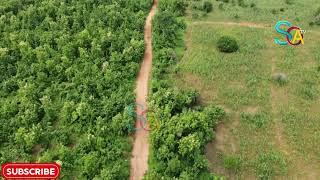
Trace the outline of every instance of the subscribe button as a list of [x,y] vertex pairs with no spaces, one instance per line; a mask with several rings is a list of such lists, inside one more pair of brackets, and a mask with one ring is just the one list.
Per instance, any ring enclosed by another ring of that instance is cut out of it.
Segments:
[[61,166],[56,163],[6,163],[8,164],[3,164],[1,169],[3,178],[8,179],[57,179],[60,173],[60,167]]

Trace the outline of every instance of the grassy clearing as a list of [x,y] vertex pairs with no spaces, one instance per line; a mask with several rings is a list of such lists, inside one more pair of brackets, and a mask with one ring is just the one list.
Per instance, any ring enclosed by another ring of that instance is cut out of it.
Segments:
[[[311,5],[317,1],[308,0],[302,2],[296,1],[289,5],[284,2],[276,5],[274,1],[263,1],[256,2],[256,7],[261,8],[257,14],[244,8],[227,4],[223,10],[217,8],[220,2],[212,1],[216,5],[212,13],[201,19],[191,19],[191,10],[186,37],[187,49],[184,56],[178,65],[179,73],[171,75],[177,87],[184,89],[193,88],[200,91],[201,102],[205,104],[217,104],[223,106],[228,112],[228,119],[218,127],[215,142],[207,146],[207,156],[212,165],[211,170],[216,173],[224,175],[232,179],[238,178],[242,179],[269,178],[284,179],[288,177],[295,179],[317,179],[320,175],[320,110],[320,50],[320,35],[317,27],[309,27],[307,23],[293,17],[295,16],[305,20],[311,19],[312,10],[317,9]],[[226,24],[217,24],[205,22],[224,21],[229,22],[236,21],[232,14],[236,12],[241,16],[238,21],[274,24],[282,18],[306,27],[308,33],[305,37],[305,45],[297,47],[286,46],[282,47],[273,44],[273,38],[277,36],[273,28],[255,28]],[[238,41],[240,48],[238,52],[230,54],[220,53],[216,47],[217,40],[224,35],[232,36]],[[277,73],[284,73],[288,79],[286,83],[282,85],[275,83],[272,76]],[[281,14],[274,15],[269,10],[279,6],[288,9]],[[292,11],[303,4],[304,9],[296,13]],[[309,12],[305,8],[311,8]],[[249,5],[249,1],[244,1]]]
[[[318,9],[320,5],[318,0],[254,0],[243,0],[244,7],[239,5],[239,0],[230,0],[226,3],[222,2],[228,0],[205,0],[213,3],[214,8],[212,12],[206,16],[201,18],[202,14],[200,13],[190,11],[190,20],[193,14],[198,14],[197,16],[203,20],[212,21],[244,21],[266,23],[274,22],[280,20],[289,20],[293,23],[302,26],[306,26],[310,23]],[[292,3],[285,3],[289,1]]]

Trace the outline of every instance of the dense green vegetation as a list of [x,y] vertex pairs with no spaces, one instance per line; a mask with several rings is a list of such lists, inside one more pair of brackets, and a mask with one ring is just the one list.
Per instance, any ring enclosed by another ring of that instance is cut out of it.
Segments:
[[[178,53],[177,48],[181,43],[181,32],[185,29],[185,25],[179,16],[185,14],[182,7],[187,5],[181,0],[173,0],[169,1],[159,1],[158,12],[154,18],[153,41],[154,56],[153,65],[152,89],[151,96],[149,100],[149,108],[154,111],[155,116],[149,118],[149,122],[156,122],[152,119],[156,118],[161,123],[158,129],[154,124],[154,129],[151,133],[150,141],[151,147],[151,153],[148,173],[146,178],[151,180],[158,179],[213,179],[214,175],[210,174],[208,168],[208,163],[204,155],[204,148],[205,144],[212,140],[214,136],[213,130],[224,115],[224,111],[220,108],[212,106],[204,107],[198,106],[198,98],[199,94],[193,90],[179,90],[173,87],[172,81],[167,81],[171,68],[179,59],[181,55]],[[171,4],[178,4],[181,6],[174,6]],[[177,8],[165,8],[169,6]]]
[[131,144],[128,137],[127,123],[133,124],[134,118],[126,115],[124,111],[125,107],[134,101],[134,84],[138,68],[144,52],[143,30],[146,16],[151,6],[152,0],[28,0],[24,1],[16,0],[1,0],[0,5],[0,134],[0,164],[15,161],[23,162],[34,161],[46,162],[57,161],[62,164],[62,179],[116,179],[128,179]]
[[206,13],[208,13],[212,11],[213,7],[212,3],[207,1],[205,1],[201,3],[196,2],[198,3],[192,3],[192,7],[194,10],[198,10],[202,11]]
[[217,43],[217,46],[220,52],[230,53],[235,52],[239,49],[239,46],[236,40],[236,39],[233,38],[228,36],[223,36],[221,37],[220,37]]

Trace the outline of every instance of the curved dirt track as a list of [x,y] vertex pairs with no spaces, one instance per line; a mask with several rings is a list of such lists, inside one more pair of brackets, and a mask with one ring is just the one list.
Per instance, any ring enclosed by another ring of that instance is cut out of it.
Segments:
[[[152,19],[155,13],[156,8],[159,0],[154,0],[153,5],[151,9],[148,17],[147,17],[144,31],[145,47],[145,52],[143,62],[142,62],[140,71],[137,78],[136,87],[136,103],[142,105],[146,109],[147,105],[148,85],[149,77],[151,72],[152,66]],[[135,132],[134,142],[133,146],[131,162],[130,179],[133,180],[138,180],[142,179],[144,175],[148,168],[148,163],[149,147],[148,140],[149,132],[144,130],[140,130]],[[137,120],[135,125],[137,129],[142,128],[141,123]],[[142,114],[142,109],[137,107],[136,112],[138,114]]]

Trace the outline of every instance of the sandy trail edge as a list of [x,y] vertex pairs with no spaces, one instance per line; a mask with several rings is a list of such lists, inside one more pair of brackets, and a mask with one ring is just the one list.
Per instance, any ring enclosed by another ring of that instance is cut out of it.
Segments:
[[[145,52],[143,61],[141,65],[141,68],[137,78],[136,87],[136,103],[142,105],[146,110],[147,106],[148,83],[151,72],[152,66],[152,19],[155,13],[156,8],[159,0],[154,0],[153,5],[148,16],[146,20],[144,32],[145,48]],[[148,138],[149,134],[148,131],[143,130],[135,131],[135,137],[133,146],[131,162],[130,179],[133,180],[138,180],[142,179],[144,175],[148,168],[148,163],[149,147]],[[141,128],[139,121],[136,121],[135,128]],[[136,113],[141,114],[143,110],[137,107]]]
[[194,25],[201,24],[205,24],[222,25],[239,26],[247,27],[258,28],[269,28],[274,27],[270,24],[265,24],[250,22],[224,22],[208,21],[197,21],[192,23]]

